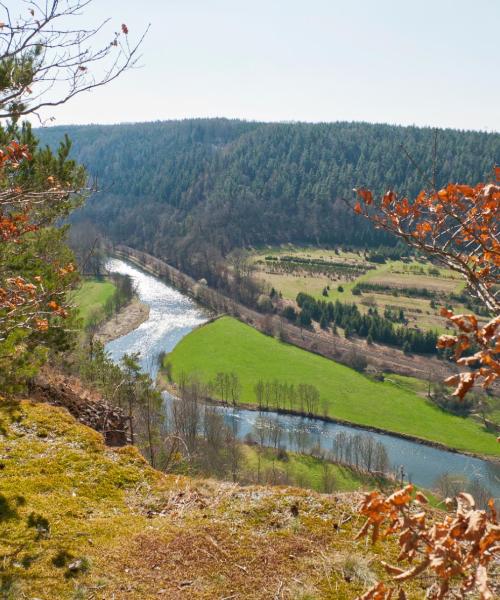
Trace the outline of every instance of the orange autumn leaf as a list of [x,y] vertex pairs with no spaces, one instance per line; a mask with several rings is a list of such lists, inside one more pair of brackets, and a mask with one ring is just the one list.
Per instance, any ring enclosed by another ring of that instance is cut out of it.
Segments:
[[373,200],[373,195],[371,191],[365,188],[361,188],[357,190],[358,195],[361,197],[365,204],[370,205],[372,204]]
[[49,320],[45,319],[36,318],[35,321],[35,326],[37,330],[43,332],[48,330],[48,321]]
[[428,499],[421,491],[417,491],[415,498],[416,501],[423,504],[428,504],[429,500]]
[[413,485],[410,484],[401,490],[395,492],[387,498],[387,502],[395,505],[400,506],[406,504],[410,501],[411,497],[411,493],[413,489]]
[[[491,182],[473,184],[451,183],[438,189],[422,190],[414,199],[406,198],[399,200],[394,192],[386,192],[381,199],[374,201],[371,192],[363,187],[354,191],[367,204],[373,204],[373,209],[368,212],[356,205],[355,212],[370,220],[378,229],[382,229],[401,239],[421,253],[432,257],[432,261],[457,272],[466,280],[467,286],[466,290],[484,305],[486,315],[493,317],[482,329],[473,314],[454,315],[450,309],[442,309],[441,314],[460,332],[460,336],[447,335],[439,337],[438,348],[454,350],[454,358],[459,364],[475,371],[474,383],[487,388],[500,378],[500,318],[500,299],[497,291],[500,284],[500,185]],[[461,399],[471,387],[469,376],[456,381],[456,393]],[[500,165],[493,167],[496,180],[500,183]],[[467,350],[474,348],[473,356],[461,357]]]
[[392,190],[391,192],[390,190],[385,193],[383,198],[382,201],[382,205],[386,208],[390,206],[396,199],[396,195]]
[[[489,511],[476,509],[474,498],[469,493],[460,493],[454,500],[446,499],[451,512],[437,513],[432,509],[428,512],[421,506],[428,501],[419,491],[414,500],[402,503],[394,502],[394,498],[405,498],[411,490],[409,486],[386,497],[381,492],[372,492],[365,494],[360,510],[367,518],[362,530],[364,536],[368,536],[372,527],[375,531],[387,524],[387,531],[397,536],[400,552],[397,558],[398,566],[382,560],[381,565],[391,578],[388,582],[379,581],[356,600],[379,598],[386,600],[407,598],[404,588],[405,582],[412,579],[427,582],[426,587],[430,586],[432,581],[436,582],[445,593],[434,597],[438,599],[465,597],[462,592],[477,592],[480,600],[492,600],[488,567],[495,564],[500,554],[500,529],[493,500],[488,503]],[[480,578],[476,577],[479,570]]]

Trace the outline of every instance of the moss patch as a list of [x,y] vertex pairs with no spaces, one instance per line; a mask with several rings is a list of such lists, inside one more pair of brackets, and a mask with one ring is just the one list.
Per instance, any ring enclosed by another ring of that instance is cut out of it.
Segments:
[[63,409],[25,402],[0,406],[2,483],[0,506],[2,533],[1,554],[17,553],[6,561],[1,576],[4,584],[11,587],[11,598],[24,597],[45,599],[106,598],[127,599],[176,598],[209,599],[227,597],[251,599],[284,598],[353,598],[367,586],[367,579],[376,575],[375,553],[391,558],[395,549],[390,543],[373,550],[362,542],[352,542],[353,534],[361,524],[354,509],[359,497],[352,494],[325,496],[292,488],[241,487],[236,485],[162,474],[150,468],[134,448],[114,450],[105,447],[99,435],[74,421]]

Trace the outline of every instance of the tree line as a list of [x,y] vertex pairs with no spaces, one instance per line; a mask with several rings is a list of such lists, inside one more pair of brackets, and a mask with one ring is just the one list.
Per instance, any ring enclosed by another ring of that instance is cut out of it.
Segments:
[[[101,192],[90,200],[74,219],[91,221],[109,238],[162,257],[194,276],[208,278],[216,257],[225,256],[233,248],[275,243],[347,244],[374,249],[373,258],[388,256],[379,246],[395,246],[393,238],[346,210],[342,198],[351,198],[353,186],[366,185],[383,193],[389,180],[404,194],[416,194],[421,184],[420,175],[400,150],[401,143],[411,150],[414,160],[424,170],[433,164],[433,133],[431,129],[360,123],[287,124],[253,123],[223,119],[193,119],[189,120],[138,124],[55,127],[37,131],[43,142],[53,147],[66,131],[74,142],[72,153],[100,183]],[[442,130],[439,135],[439,182],[460,179],[475,182],[486,179],[492,161],[498,160],[499,134]]]
[[377,442],[372,436],[360,433],[352,434],[341,431],[335,437],[332,446],[332,454],[336,462],[348,465],[358,470],[366,471],[372,473],[385,474],[389,473],[390,465],[387,453],[385,447],[381,442]]
[[366,282],[359,282],[353,287],[352,292],[355,295],[359,295],[363,292],[375,292],[389,294],[396,296],[401,295],[409,297],[430,299],[435,298],[439,295],[437,291],[421,287],[396,287],[385,284]]
[[355,303],[342,303],[338,300],[334,303],[316,299],[309,295],[301,292],[297,296],[296,301],[301,310],[298,315],[290,308],[283,310],[283,316],[292,321],[297,321],[302,327],[310,327],[313,321],[318,322],[323,329],[341,327],[344,331],[346,338],[354,334],[365,339],[369,342],[378,342],[402,348],[405,352],[413,352],[425,354],[437,352],[436,347],[438,335],[433,331],[422,331],[394,325],[394,314],[388,318],[379,314],[377,308],[369,308],[367,314],[362,314]]
[[[319,390],[312,384],[302,383],[295,385],[284,381],[259,379],[253,387],[255,402],[259,410],[288,410],[310,415],[319,415],[321,410],[326,414],[326,403],[321,401]],[[219,372],[208,383],[204,391],[208,397],[216,397],[226,404],[231,404],[235,406],[239,403],[242,387],[239,377],[235,372]]]
[[208,394],[215,394],[225,403],[230,403],[235,407],[238,403],[240,398],[241,388],[241,384],[239,378],[236,373],[232,372],[230,373],[218,372],[213,380],[210,381],[208,385]]
[[314,385],[303,383],[296,385],[276,380],[266,381],[259,379],[254,386],[255,399],[259,410],[266,410],[270,409],[294,411],[309,415],[318,415],[322,407],[326,413],[326,405],[321,406],[321,400],[319,391]]
[[[275,415],[259,414],[251,430],[243,439],[236,419],[226,421],[219,409],[204,402],[212,384],[205,384],[194,378],[181,373],[178,383],[178,398],[170,398],[165,407],[165,418],[162,436],[163,452],[163,468],[172,472],[188,473],[230,479],[234,481],[279,484],[288,484],[310,487],[311,481],[286,466],[290,459],[288,448],[303,455],[314,457],[323,462],[323,491],[334,491],[336,484],[330,465],[338,464],[375,477],[391,477],[391,469],[384,446],[369,434],[356,434],[352,436],[338,435],[334,441],[331,449],[323,449],[318,443],[315,435],[302,428],[287,429]],[[256,464],[249,464],[245,457],[243,443],[257,450]],[[263,382],[257,382],[257,390]]]

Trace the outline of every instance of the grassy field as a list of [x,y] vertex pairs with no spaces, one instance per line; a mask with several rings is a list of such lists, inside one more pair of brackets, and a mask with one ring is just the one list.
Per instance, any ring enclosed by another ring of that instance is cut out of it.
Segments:
[[88,322],[89,318],[93,311],[102,307],[108,299],[112,297],[115,291],[115,286],[112,282],[105,280],[99,281],[94,279],[84,280],[81,286],[74,295],[72,302],[78,307],[80,315],[84,322],[84,327]]
[[[299,292],[303,292],[323,300],[354,302],[359,306],[360,310],[366,312],[369,306],[376,306],[382,314],[387,306],[394,310],[403,309],[410,325],[445,332],[447,323],[439,314],[439,310],[430,306],[430,298],[406,297],[401,293],[396,296],[389,292],[364,292],[362,296],[352,295],[352,289],[358,283],[368,283],[385,285],[395,289],[400,288],[425,288],[441,294],[458,293],[463,289],[464,284],[458,273],[439,267],[439,275],[431,275],[434,267],[429,263],[424,263],[413,260],[408,262],[389,260],[384,264],[368,263],[362,253],[348,252],[317,248],[301,248],[293,246],[285,246],[256,252],[252,258],[257,268],[256,276],[282,293],[284,298],[294,300]],[[356,277],[344,277],[340,274],[328,275],[313,273],[301,269],[299,264],[294,272],[276,273],[273,262],[266,262],[265,258],[270,256],[278,257],[289,256],[305,259],[320,260],[361,267],[375,267]],[[455,309],[459,312],[466,310],[461,304],[453,303]],[[323,289],[329,285],[328,298],[322,295]],[[344,290],[338,290],[339,284]]]
[[411,379],[391,376],[392,381],[377,382],[349,368],[322,357],[283,343],[229,317],[224,317],[196,330],[184,338],[167,358],[173,364],[173,377],[177,379],[182,372],[195,375],[205,382],[212,380],[219,371],[237,373],[242,384],[241,403],[255,403],[254,386],[259,379],[266,381],[276,380],[290,384],[310,383],[314,385],[319,391],[328,415],[362,425],[378,427],[390,431],[405,433],[429,440],[436,441],[457,449],[492,455],[500,455],[500,447],[494,435],[486,432],[480,424],[470,419],[451,415],[434,406],[416,393],[417,388],[423,384]]
[[[243,472],[248,471],[252,477],[252,482],[258,483],[255,479],[257,471],[260,469],[260,483],[273,484],[287,484],[312,489],[319,492],[327,492],[338,491],[342,492],[374,489],[381,486],[374,479],[348,468],[333,464],[311,456],[287,452],[285,460],[279,459],[275,450],[270,448],[264,448],[260,450],[257,446],[242,445],[243,463]],[[258,465],[260,458],[260,467]]]
[[[243,462],[242,468],[243,476],[246,468],[251,476],[247,478],[249,482],[270,485],[291,485],[314,490],[321,493],[364,491],[375,489],[385,489],[393,484],[389,481],[378,479],[346,467],[326,461],[323,459],[297,453],[287,452],[285,459],[279,457],[277,452],[271,448],[258,448],[258,446],[243,444],[241,447]],[[432,491],[421,488],[417,488],[423,491],[432,505],[437,506],[441,501],[440,497]],[[260,481],[256,481],[256,472],[260,469]],[[260,468],[258,465],[260,458]]]

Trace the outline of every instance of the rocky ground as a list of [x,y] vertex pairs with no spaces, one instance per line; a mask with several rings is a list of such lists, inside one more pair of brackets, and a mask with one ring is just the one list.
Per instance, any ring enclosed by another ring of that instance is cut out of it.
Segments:
[[128,443],[128,420],[123,410],[116,406],[111,405],[102,399],[100,395],[84,386],[78,378],[69,376],[47,366],[36,377],[30,386],[30,398],[36,401],[47,403],[64,408],[79,422],[101,433],[104,437],[105,443],[109,446],[122,446]]

